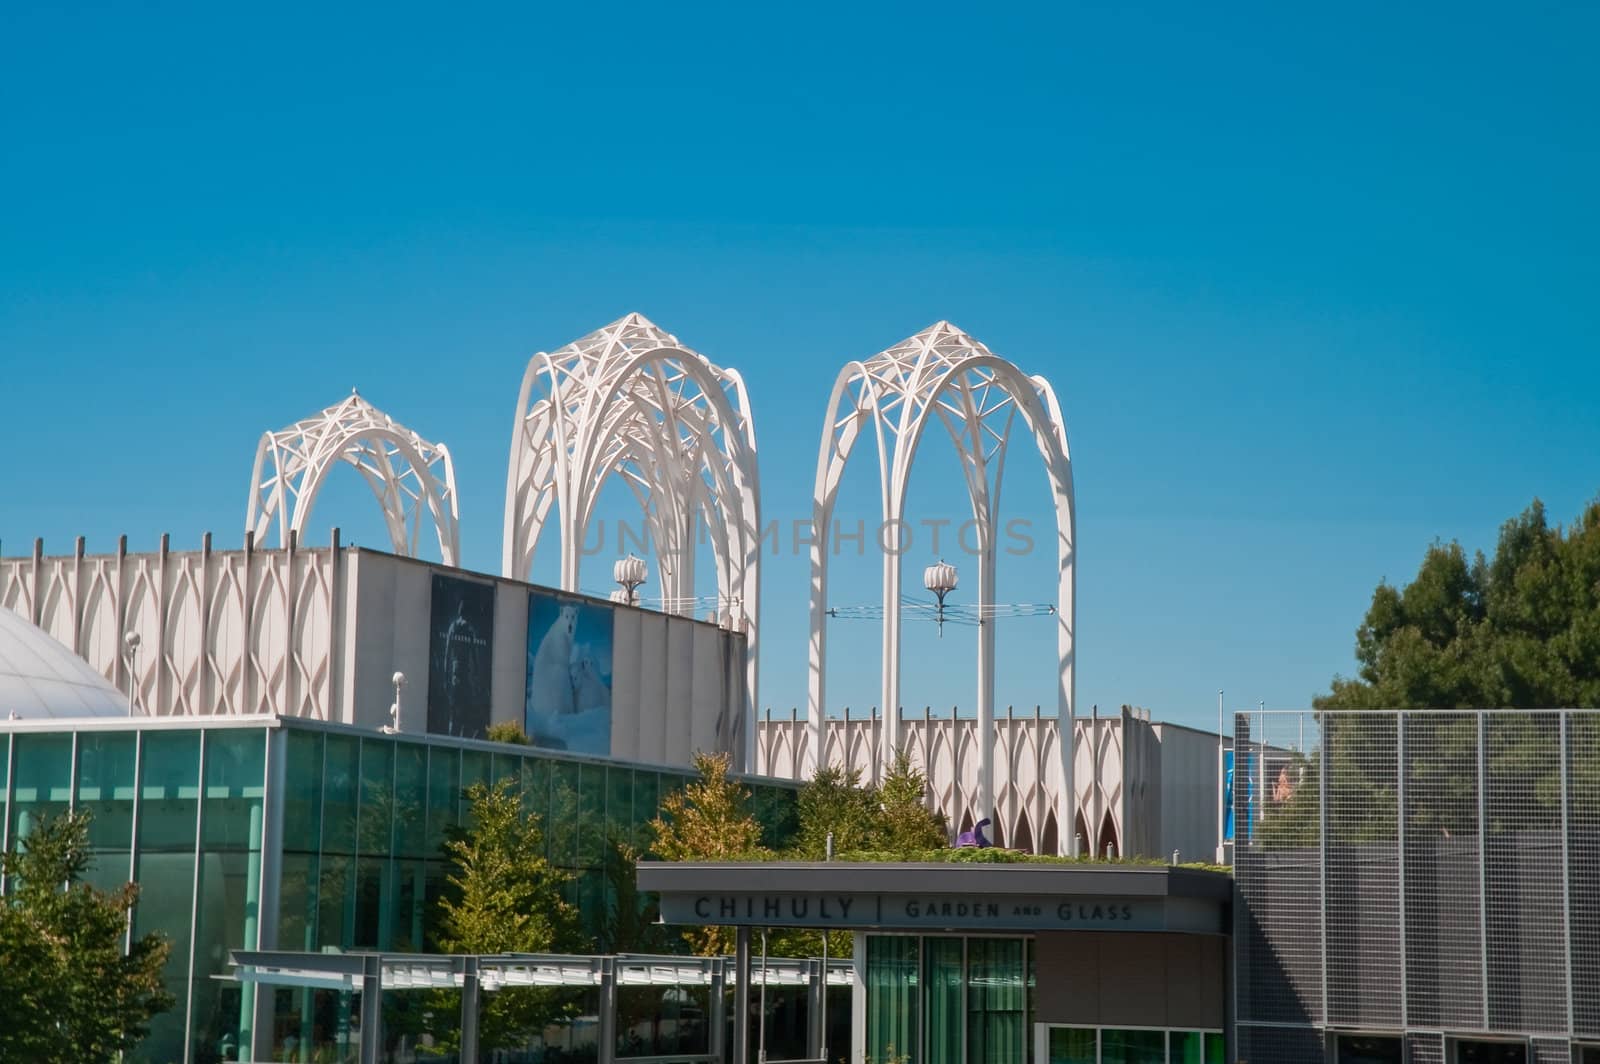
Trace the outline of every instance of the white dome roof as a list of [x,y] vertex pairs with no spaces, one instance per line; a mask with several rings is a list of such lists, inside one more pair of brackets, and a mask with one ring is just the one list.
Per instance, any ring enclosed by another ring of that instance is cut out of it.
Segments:
[[0,608],[0,721],[14,715],[23,719],[123,716],[127,713],[126,697],[102,677],[87,661],[9,608]]

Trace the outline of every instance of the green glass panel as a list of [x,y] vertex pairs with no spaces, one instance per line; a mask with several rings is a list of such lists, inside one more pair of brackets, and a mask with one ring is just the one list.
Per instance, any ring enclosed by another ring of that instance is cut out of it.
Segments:
[[430,860],[441,856],[441,848],[449,833],[460,821],[460,760],[458,751],[447,747],[431,746],[428,750],[428,798],[426,855]]
[[0,736],[0,843],[3,843],[8,822],[7,817],[9,785],[9,772],[11,748],[11,735]]
[[963,966],[963,941],[959,938],[927,938],[923,940],[924,992],[926,1001],[923,1064],[962,1064],[963,1042],[963,1001],[965,982]]
[[396,856],[420,858],[427,855],[424,815],[426,800],[426,748],[418,744],[405,743],[396,745],[394,772],[394,848]]
[[541,757],[528,757],[523,762],[523,805],[525,810],[539,817],[542,825],[548,825],[550,808],[550,761]]
[[314,949],[316,944],[315,930],[318,900],[319,859],[316,854],[292,853],[285,852],[281,861],[279,897],[279,917],[277,949],[301,951]]
[[1219,1032],[1205,1033],[1205,1064],[1225,1064],[1225,1039],[1223,1034]]
[[[125,855],[131,849],[137,744],[137,734],[130,732],[85,733],[79,735],[78,754],[78,807],[92,815],[89,829],[90,845],[98,852],[110,851]],[[124,855],[119,861],[122,879],[126,879],[129,863]]]
[[1165,1033],[1161,1031],[1104,1029],[1101,1033],[1101,1064],[1165,1064]]
[[[163,984],[177,998],[174,1007],[152,1019],[147,1038],[139,1045],[139,1056],[145,1060],[166,1061],[183,1059],[185,1036],[185,1006],[189,989],[187,975],[196,865],[194,853],[194,808],[198,798],[190,798],[189,852],[153,852],[141,849],[136,862],[136,876],[141,892],[133,915],[133,933],[136,938],[157,931],[172,944],[163,972]],[[146,733],[145,769],[150,767],[151,739],[183,735],[193,740],[191,767],[193,782],[188,789],[198,793],[198,733]],[[141,795],[141,822],[149,807]]]
[[393,862],[391,885],[391,903],[392,916],[389,922],[390,943],[387,948],[399,952],[424,952],[424,930],[426,911],[425,861],[417,859],[397,859]]
[[395,744],[392,740],[364,738],[361,743],[359,839],[358,851],[362,855],[380,855],[387,857],[392,853],[394,820],[394,790],[393,781]]
[[352,947],[362,949],[390,950],[390,926],[392,922],[392,862],[389,858],[361,856],[356,863],[356,895]]
[[321,848],[324,853],[351,854],[354,850],[356,841],[358,777],[360,746],[354,736],[328,735],[325,740],[322,810],[322,831]]
[[866,943],[866,1002],[867,1052],[878,1062],[902,1055],[915,1053],[919,1026],[918,939],[910,936],[868,936]]
[[1091,1028],[1052,1027],[1049,1032],[1048,1047],[1048,1064],[1097,1064],[1096,1031]]
[[468,804],[464,796],[465,792],[476,784],[488,784],[489,780],[490,759],[488,753],[466,749],[462,754],[461,780],[462,798],[462,820],[465,821]]
[[320,847],[321,831],[323,764],[323,733],[290,728],[285,735],[285,760],[283,806],[283,844],[285,851],[315,853]]
[[265,731],[215,728],[206,734],[204,806],[202,812],[202,839],[205,850],[260,850],[261,828],[264,775]]
[[1025,1029],[1025,999],[1022,940],[1018,939],[974,939],[968,939],[968,973],[967,1038],[969,1059],[992,1061],[1021,1061],[1024,1055]]
[[631,834],[633,819],[634,772],[628,768],[617,766],[608,766],[606,770],[606,791],[605,814],[608,839],[620,842],[627,841]]
[[[255,948],[260,868],[259,855],[240,851],[204,852],[200,859],[194,956],[193,1017],[195,1051],[197,1055],[219,1046],[239,1044],[241,1000],[239,993],[223,994],[224,985],[212,977],[229,972],[228,953],[232,949]],[[207,780],[211,780],[209,750]],[[217,732],[208,736],[208,743],[217,737]]]
[[642,849],[652,837],[648,824],[659,814],[660,806],[659,777],[654,771],[638,771],[634,773],[633,834],[635,848]]
[[26,838],[41,817],[56,817],[70,809],[72,762],[72,734],[19,734],[14,737],[14,759],[16,767],[10,811],[9,846],[15,851],[20,840]]
[[512,754],[494,753],[491,762],[492,780],[497,785],[509,779],[514,790],[521,791],[521,755]]
[[588,869],[599,867],[602,861],[605,831],[606,769],[603,765],[583,764],[579,766],[580,810],[580,822],[578,842],[578,867]]
[[331,947],[346,949],[353,948],[356,896],[354,881],[356,868],[355,858],[349,855],[324,853],[320,860],[317,894],[316,950]]
[[550,859],[557,866],[570,869],[577,867],[577,847],[579,820],[578,765],[570,762],[557,761],[552,763],[551,812],[544,828]]
[[183,851],[193,855],[196,842],[196,822],[200,791],[200,733],[196,731],[150,731],[143,734],[140,770],[140,805],[138,813],[138,846],[142,853],[157,851]]

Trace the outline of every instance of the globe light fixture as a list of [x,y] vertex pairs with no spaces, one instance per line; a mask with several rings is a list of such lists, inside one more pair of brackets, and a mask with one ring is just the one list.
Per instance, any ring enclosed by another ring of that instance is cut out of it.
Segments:
[[939,634],[942,639],[942,630],[945,619],[945,604],[946,596],[958,587],[958,572],[956,567],[945,562],[941,559],[937,564],[927,567],[924,572],[924,587],[935,595],[937,602],[937,621]]
[[612,601],[633,606],[638,606],[638,588],[647,581],[647,567],[644,560],[631,554],[615,562],[613,572],[615,582],[619,585],[619,591],[612,594]]

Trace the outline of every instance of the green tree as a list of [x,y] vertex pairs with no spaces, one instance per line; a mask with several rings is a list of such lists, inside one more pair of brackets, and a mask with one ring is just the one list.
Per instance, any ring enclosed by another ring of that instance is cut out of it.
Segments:
[[[447,880],[451,889],[440,901],[439,944],[445,952],[482,954],[508,952],[537,953],[580,949],[577,911],[563,899],[563,886],[572,878],[547,861],[538,815],[525,811],[512,780],[503,780],[491,788],[479,782],[465,792],[470,804],[469,826],[444,844],[453,868]],[[520,1047],[551,1023],[570,1013],[572,995],[557,988],[506,987],[482,998],[479,1044],[485,1049]],[[458,1032],[440,1031],[441,1040],[449,1046],[458,1036]],[[442,1000],[435,1013],[449,1018],[449,1005]]]
[[827,836],[832,835],[835,854],[884,849],[884,823],[883,810],[876,788],[861,785],[859,770],[826,766],[818,769],[812,778],[802,786],[798,799],[799,826],[791,858],[801,860],[821,860],[826,856]]
[[883,820],[882,835],[885,848],[895,853],[909,853],[941,849],[949,844],[948,826],[942,815],[933,812],[927,807],[928,782],[925,774],[912,763],[908,754],[903,750],[897,752],[886,772],[879,793]]
[[81,881],[92,860],[88,840],[89,812],[77,812],[40,820],[16,852],[0,855],[0,874],[14,878],[9,893],[0,900],[0,1060],[55,1062],[108,1061],[136,1047],[147,1032],[150,1019],[174,1005],[160,978],[171,944],[155,933],[140,936],[125,953],[123,943],[129,916],[139,894],[131,882],[114,891],[101,891]]
[[1600,499],[1590,503],[1568,529],[1549,526],[1543,505],[1538,501],[1502,526],[1494,556],[1468,558],[1458,543],[1431,545],[1414,579],[1404,589],[1380,583],[1357,635],[1358,672],[1355,678],[1335,677],[1329,692],[1315,700],[1318,709],[1421,708],[1535,708],[1600,706]]
[[[748,789],[729,777],[730,759],[726,753],[697,753],[693,761],[700,778],[662,800],[660,813],[650,824],[655,840],[651,852],[666,861],[703,861],[764,860],[772,854],[761,846],[761,827],[750,809],[751,795]],[[688,928],[683,935],[697,954],[718,956],[732,951],[734,940],[733,929],[720,927]]]

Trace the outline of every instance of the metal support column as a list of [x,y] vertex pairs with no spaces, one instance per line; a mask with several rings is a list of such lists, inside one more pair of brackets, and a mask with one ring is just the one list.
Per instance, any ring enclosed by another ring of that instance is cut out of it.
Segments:
[[1408,931],[1406,904],[1407,862],[1406,857],[1407,835],[1407,792],[1406,783],[1407,771],[1406,712],[1396,713],[1397,741],[1396,761],[1397,857],[1397,874],[1400,986],[1401,990],[1399,1006],[1402,1029],[1409,1029],[1409,991],[1407,951]]
[[806,1057],[814,1060],[824,1055],[822,1047],[825,1036],[823,1025],[825,1021],[824,1005],[826,992],[826,969],[822,962],[811,958],[807,961],[808,995],[808,1023]]
[[376,954],[363,955],[361,990],[359,1063],[364,1064],[378,1064],[382,1055],[382,1035],[381,1028],[382,1006],[381,979],[381,956]]
[[464,1064],[477,1064],[479,1035],[479,959],[475,956],[468,956],[463,959],[463,977],[461,999],[460,1061]]
[[1572,963],[1573,951],[1571,919],[1572,869],[1569,850],[1569,810],[1572,799],[1570,787],[1568,720],[1569,714],[1563,711],[1559,716],[1559,746],[1560,782],[1559,795],[1561,843],[1563,945],[1563,956],[1565,979],[1566,1032],[1570,1038],[1575,1032],[1575,1024]]
[[744,925],[736,929],[736,961],[733,1028],[734,1043],[732,1058],[733,1064],[749,1064],[749,993],[751,978],[750,929]]
[[599,962],[601,982],[600,992],[597,1064],[613,1064],[616,1058],[617,1037],[616,1030],[617,993],[616,970],[616,961],[614,957],[600,957]]
[[711,958],[710,991],[710,1027],[708,1043],[709,1055],[719,1061],[726,1058],[725,1050],[727,1015],[725,959],[721,957]]
[[1487,932],[1487,889],[1486,866],[1488,857],[1487,846],[1487,779],[1485,751],[1487,738],[1486,715],[1480,711],[1476,721],[1476,755],[1478,838],[1478,923],[1480,954],[1480,985],[1482,997],[1482,1029],[1490,1030],[1489,970]]
[[[1318,836],[1319,886],[1319,950],[1321,969],[1321,994],[1318,1021],[1325,1026],[1329,1024],[1328,1005],[1328,981],[1330,968],[1328,960],[1328,880],[1327,857],[1329,840],[1328,821],[1328,804],[1330,791],[1331,747],[1337,727],[1337,714],[1326,714],[1323,723],[1319,770],[1319,817]],[[1265,748],[1262,736],[1254,735],[1257,760],[1264,756]],[[1236,721],[1235,758],[1235,773],[1240,772]],[[1253,799],[1254,804],[1260,805],[1262,797],[1258,792]]]

